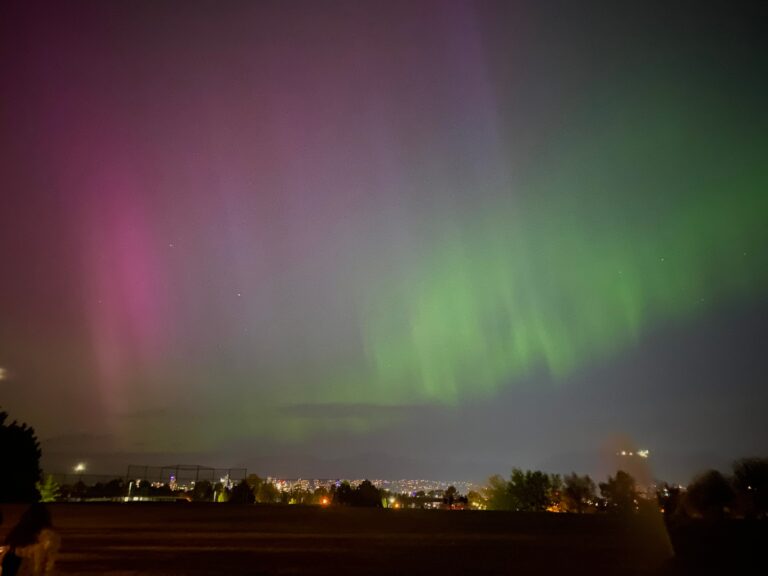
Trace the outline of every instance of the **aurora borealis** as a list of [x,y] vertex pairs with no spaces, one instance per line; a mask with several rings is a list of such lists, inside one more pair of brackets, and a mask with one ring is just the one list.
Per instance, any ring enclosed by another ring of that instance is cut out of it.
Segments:
[[765,7],[757,3],[715,6],[546,2],[350,2],[9,4],[2,9],[2,208],[0,212],[0,368],[0,400],[5,410],[37,427],[52,468],[76,454],[103,469],[139,462],[227,463],[285,475],[453,474],[473,479],[514,466],[582,467],[611,437],[628,436],[657,455],[660,473],[686,475],[692,466],[746,455],[766,445],[764,333],[768,287],[768,90],[760,54],[766,52]]

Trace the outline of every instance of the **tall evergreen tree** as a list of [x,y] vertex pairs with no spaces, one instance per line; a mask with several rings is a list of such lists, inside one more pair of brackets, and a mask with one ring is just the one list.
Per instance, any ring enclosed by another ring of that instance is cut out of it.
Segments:
[[0,457],[3,461],[3,471],[0,475],[0,503],[21,502],[36,502],[41,498],[36,485],[41,480],[42,472],[40,465],[41,452],[40,445],[33,428],[24,423],[20,424],[15,420],[8,425],[8,414],[0,410]]

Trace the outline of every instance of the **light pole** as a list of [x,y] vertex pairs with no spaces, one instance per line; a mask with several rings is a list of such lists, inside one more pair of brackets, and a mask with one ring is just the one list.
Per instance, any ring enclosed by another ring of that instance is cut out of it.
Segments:
[[76,487],[75,496],[82,500],[85,493],[85,487],[82,481],[82,475],[86,469],[86,464],[83,462],[78,462],[73,469],[77,476],[78,480],[75,485]]
[[83,473],[86,471],[86,464],[83,462],[78,462],[74,467],[74,471],[78,476],[78,482],[82,482],[82,477]]

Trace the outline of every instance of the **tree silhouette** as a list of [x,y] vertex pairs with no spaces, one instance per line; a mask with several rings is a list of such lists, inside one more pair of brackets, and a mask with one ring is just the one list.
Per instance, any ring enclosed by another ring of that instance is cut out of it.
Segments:
[[111,480],[110,480],[104,484],[103,491],[104,496],[108,498],[117,498],[124,497],[127,492],[127,487],[123,479],[116,478]]
[[501,476],[497,474],[490,477],[484,490],[486,500],[488,509],[493,510],[512,510],[512,500],[509,491],[508,482]]
[[449,508],[452,507],[457,497],[457,489],[451,485],[446,490],[444,494],[443,503],[447,505]]
[[246,479],[249,485],[254,496],[254,501],[257,502],[259,501],[258,496],[260,490],[265,481],[258,475],[253,473],[248,475]]
[[70,496],[74,498],[81,499],[87,497],[88,488],[82,480],[78,480],[72,488]]
[[330,502],[330,494],[328,490],[324,487],[320,486],[321,487],[316,488],[312,495],[311,501],[315,504],[326,504]]
[[622,513],[628,513],[636,511],[638,495],[634,478],[629,474],[619,469],[614,477],[609,476],[607,482],[599,484],[601,494],[606,501],[609,510]]
[[229,503],[243,505],[255,503],[255,497],[251,488],[247,480],[243,479],[233,487],[230,494]]
[[744,458],[733,463],[734,484],[740,509],[746,517],[765,518],[768,514],[768,458]]
[[353,499],[353,506],[366,507],[382,507],[381,493],[370,481],[366,479],[359,485],[355,491],[355,496]]
[[513,469],[510,480],[508,490],[510,494],[513,509],[530,512],[545,511],[553,502],[554,486],[559,483],[559,479],[542,472],[529,470],[524,472],[519,469]]
[[281,496],[279,491],[273,483],[265,481],[260,486],[256,495],[256,502],[270,504],[279,502]]
[[348,482],[343,482],[332,492],[334,504],[358,507],[382,507],[381,491],[374,486],[369,480],[365,480],[356,488],[352,488]]
[[665,482],[657,488],[656,493],[657,501],[665,517],[672,517],[681,510],[680,505],[682,498],[682,494],[680,488],[669,484]]
[[571,512],[582,513],[593,506],[596,499],[596,485],[589,475],[579,476],[575,472],[564,477],[563,500],[567,511]]
[[217,482],[214,486],[214,502],[228,502],[230,494],[229,489],[221,482]]
[[466,496],[468,505],[472,508],[476,508],[483,509],[487,507],[487,501],[484,496],[480,493],[471,489]]
[[717,520],[723,518],[726,514],[727,510],[734,502],[734,491],[727,479],[718,470],[710,470],[695,478],[693,482],[689,485],[686,494],[686,501],[689,508],[694,512],[709,520]]
[[333,492],[333,503],[339,505],[351,505],[352,503],[354,491],[350,484],[344,480]]
[[0,503],[21,502],[36,502],[41,498],[36,485],[41,480],[42,472],[40,466],[41,449],[33,428],[24,423],[19,425],[16,421],[6,424],[9,415],[5,411],[0,411],[0,455],[5,463],[3,472],[0,476]]
[[210,502],[213,500],[213,484],[208,480],[200,480],[195,483],[192,493],[193,500],[197,501],[201,501]]

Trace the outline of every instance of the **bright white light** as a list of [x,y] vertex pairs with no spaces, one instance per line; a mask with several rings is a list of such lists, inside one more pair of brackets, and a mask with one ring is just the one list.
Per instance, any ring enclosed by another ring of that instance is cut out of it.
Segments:
[[649,450],[645,449],[646,450],[641,450],[637,451],[637,455],[643,458],[648,458],[649,454]]
[[85,471],[86,469],[86,464],[82,462],[78,462],[74,468],[75,473],[81,473]]

